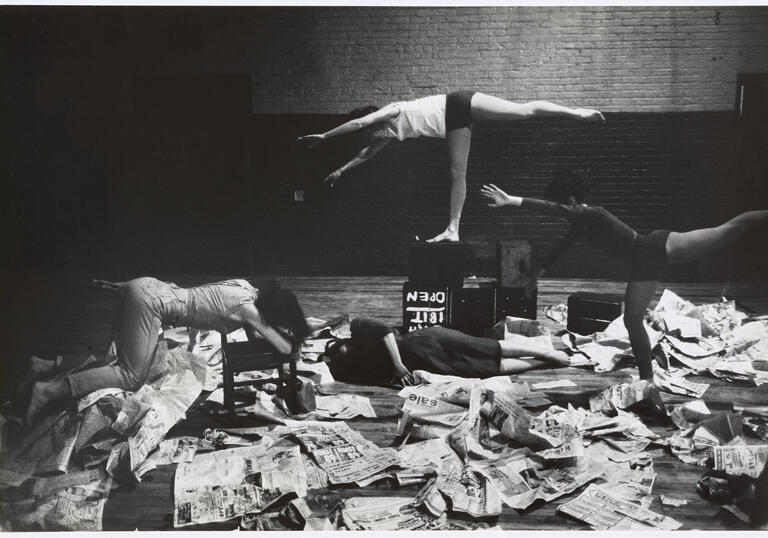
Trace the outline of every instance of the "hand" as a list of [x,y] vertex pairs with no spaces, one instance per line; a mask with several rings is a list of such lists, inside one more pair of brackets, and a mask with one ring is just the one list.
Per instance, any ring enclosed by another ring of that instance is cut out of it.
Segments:
[[393,377],[393,382],[397,384],[401,384],[403,386],[410,386],[414,384],[414,380],[413,375],[408,369],[403,366],[395,368],[395,373]]
[[336,170],[327,176],[323,179],[323,183],[329,183],[330,187],[334,187],[335,183],[340,177],[342,173],[340,170]]
[[582,120],[590,122],[598,122],[605,123],[605,119],[602,113],[596,110],[579,108],[577,109],[577,113]]
[[306,149],[311,149],[315,147],[325,140],[325,134],[312,134],[303,136],[296,138],[297,142],[310,142]]
[[501,207],[509,204],[510,200],[510,196],[502,190],[493,184],[483,185],[480,193],[491,201],[487,205],[490,207]]

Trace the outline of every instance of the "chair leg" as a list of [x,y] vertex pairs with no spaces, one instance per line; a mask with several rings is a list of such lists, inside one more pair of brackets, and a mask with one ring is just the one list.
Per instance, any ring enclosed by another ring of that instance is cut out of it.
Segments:
[[225,349],[225,343],[226,335],[222,335],[222,367],[223,381],[224,403],[228,413],[228,419],[230,424],[234,424],[235,420],[234,378],[234,373],[230,366],[229,366]]
[[292,361],[289,366],[290,372],[288,380],[288,394],[292,401],[297,401],[297,366],[295,361]]

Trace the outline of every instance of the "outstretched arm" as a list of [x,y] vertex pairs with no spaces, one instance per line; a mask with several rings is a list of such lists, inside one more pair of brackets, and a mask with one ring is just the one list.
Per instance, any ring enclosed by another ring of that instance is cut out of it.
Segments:
[[[577,210],[572,206],[540,200],[509,195],[497,186],[492,184],[481,187],[481,193],[489,200],[488,207],[501,207],[506,206],[519,207],[559,217],[570,218]],[[567,234],[552,248],[544,259],[539,270],[534,273],[535,278],[542,276],[550,265],[554,263],[567,248],[575,242],[580,234],[578,228],[571,226]]]
[[394,334],[390,331],[383,339],[384,345],[395,369],[395,379],[405,386],[412,385],[414,381],[412,374],[403,364]]
[[332,188],[335,184],[335,183],[343,173],[356,166],[368,161],[378,153],[389,143],[391,139],[378,139],[369,146],[360,151],[359,153],[348,162],[327,176],[323,180],[324,183],[329,182]]
[[391,104],[365,116],[351,120],[323,133],[306,135],[307,136],[298,137],[296,141],[311,141],[308,149],[316,146],[328,138],[354,132],[365,128],[376,123],[386,121],[395,117],[399,114],[399,109]]
[[274,328],[264,322],[259,312],[253,304],[246,304],[234,313],[232,318],[243,323],[249,339],[255,337],[262,337],[268,341],[279,353],[286,354],[290,354],[293,349],[292,343]]

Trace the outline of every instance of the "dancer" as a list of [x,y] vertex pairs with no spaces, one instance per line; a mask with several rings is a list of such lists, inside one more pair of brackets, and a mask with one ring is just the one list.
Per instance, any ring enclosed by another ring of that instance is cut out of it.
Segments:
[[351,338],[332,342],[326,351],[325,356],[333,375],[339,379],[389,381],[404,385],[413,385],[412,371],[418,369],[440,374],[474,378],[483,378],[506,374],[514,374],[542,366],[568,366],[570,362],[568,355],[528,337],[516,335],[509,339],[501,340],[471,336],[456,330],[435,326],[403,334],[378,320],[357,317],[350,323]]
[[601,207],[591,207],[584,203],[588,190],[577,175],[571,172],[559,172],[557,176],[547,187],[544,193],[546,201],[509,195],[495,185],[483,185],[481,193],[490,200],[489,207],[519,207],[566,219],[571,225],[568,233],[542,262],[538,277],[555,261],[563,251],[583,235],[592,243],[610,254],[629,260],[631,264],[631,271],[626,290],[624,320],[641,377],[648,380],[653,378],[650,341],[643,323],[645,312],[653,297],[666,264],[692,261],[729,245],[745,232],[768,224],[768,210],[747,211],[717,227],[681,232],[655,230],[648,234],[640,234]]
[[407,138],[428,137],[446,139],[448,147],[451,183],[449,224],[445,230],[428,242],[458,241],[460,219],[466,196],[466,175],[473,121],[512,121],[543,116],[562,116],[584,121],[605,121],[603,115],[597,110],[578,108],[570,108],[545,101],[517,103],[482,93],[470,91],[459,91],[446,95],[435,95],[410,101],[396,102],[374,111],[321,134],[312,134],[300,137],[296,140],[309,142],[311,148],[332,137],[359,131],[373,142],[351,160],[330,174],[323,180],[332,186],[344,172],[371,159],[394,138],[401,141]]
[[274,281],[258,291],[245,280],[228,280],[187,289],[149,277],[144,277],[121,283],[94,281],[98,287],[120,291],[121,297],[113,322],[113,337],[117,345],[117,360],[115,364],[84,370],[57,381],[40,381],[34,384],[27,416],[28,424],[45,408],[68,397],[77,399],[95,390],[112,387],[135,391],[146,382],[153,362],[161,328],[165,325],[186,326],[194,329],[219,331],[227,334],[243,326],[250,338],[264,337],[278,352],[286,354],[298,349],[310,330],[295,296]]

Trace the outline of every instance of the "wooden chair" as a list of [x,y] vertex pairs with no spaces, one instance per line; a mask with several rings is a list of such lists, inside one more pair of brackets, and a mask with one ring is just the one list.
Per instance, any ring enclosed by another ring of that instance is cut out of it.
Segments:
[[[221,337],[224,395],[224,404],[228,412],[230,423],[235,421],[235,387],[249,385],[261,386],[267,383],[275,383],[278,388],[278,393],[288,402],[296,399],[297,367],[298,353],[290,354],[283,354],[278,352],[266,341],[229,342],[226,334],[220,333]],[[234,376],[241,372],[259,370],[271,370],[276,369],[277,377],[237,382],[234,381]],[[289,372],[286,377],[285,364],[289,364]]]

